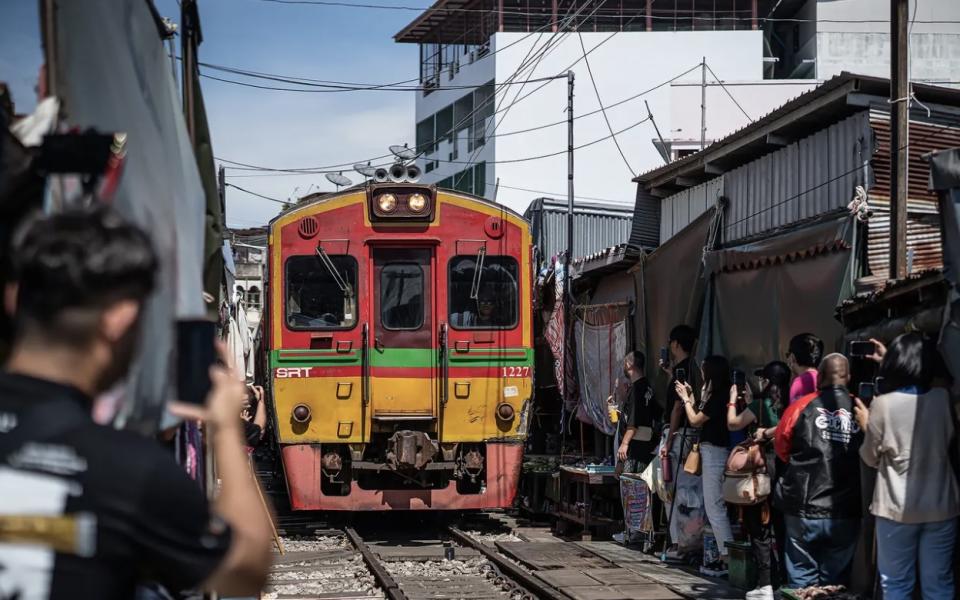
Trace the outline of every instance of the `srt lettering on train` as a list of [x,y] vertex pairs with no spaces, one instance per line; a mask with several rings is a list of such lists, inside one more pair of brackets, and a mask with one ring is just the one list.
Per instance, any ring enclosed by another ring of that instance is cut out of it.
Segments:
[[310,377],[311,368],[307,367],[301,367],[297,368],[277,368],[274,375],[278,378],[295,378]]

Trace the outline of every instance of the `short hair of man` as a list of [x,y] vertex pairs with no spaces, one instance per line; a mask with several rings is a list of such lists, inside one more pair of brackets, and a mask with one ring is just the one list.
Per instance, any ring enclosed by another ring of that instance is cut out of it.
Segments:
[[894,390],[907,387],[915,386],[919,388],[928,388],[931,382],[936,365],[936,350],[932,343],[928,343],[921,334],[913,332],[900,335],[891,342],[884,357],[879,369],[879,375],[884,378],[883,386],[885,390]]
[[823,389],[838,385],[845,386],[849,383],[850,373],[849,360],[843,354],[837,353],[832,353],[823,358],[818,368],[818,388]]
[[637,368],[642,371],[645,365],[645,356],[643,352],[638,350],[632,350],[627,352],[626,358],[631,358],[633,365]]
[[17,285],[17,301],[14,322],[16,339],[38,334],[48,339],[74,346],[84,346],[95,333],[101,313],[112,304],[125,300],[143,301],[153,289],[158,265],[157,256],[146,233],[137,227],[128,223],[113,209],[101,206],[91,208],[73,209],[61,213],[29,219],[15,235],[12,256],[13,278]]
[[788,348],[789,353],[793,355],[797,363],[801,366],[809,368],[817,368],[823,357],[824,345],[821,339],[810,333],[802,333],[791,338]]
[[680,346],[684,352],[691,353],[693,349],[697,336],[693,328],[683,323],[672,328],[669,335],[669,341],[676,341]]

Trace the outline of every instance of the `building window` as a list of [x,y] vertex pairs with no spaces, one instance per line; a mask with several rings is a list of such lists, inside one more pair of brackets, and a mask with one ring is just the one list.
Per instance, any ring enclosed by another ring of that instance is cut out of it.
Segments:
[[[479,262],[477,256],[461,255],[451,259],[449,265],[449,322],[456,329],[508,329],[516,326],[518,313],[518,263],[513,257],[487,256]],[[477,273],[478,261],[481,265],[478,278]]]
[[260,289],[256,286],[251,286],[249,290],[246,295],[246,302],[247,306],[251,308],[255,308],[259,309],[261,305],[261,294]]
[[436,150],[434,134],[434,116],[431,116],[426,119],[418,123],[416,127],[416,147],[418,152],[430,154]]
[[353,327],[356,322],[356,304],[357,262],[353,257],[345,255],[329,255],[336,277],[317,255],[302,255],[289,258],[286,263],[286,304],[285,308],[286,322],[290,329],[312,330],[317,329],[344,329]]
[[474,181],[473,186],[474,190],[473,193],[478,196],[485,196],[486,192],[486,162],[479,162],[473,169],[473,177]]

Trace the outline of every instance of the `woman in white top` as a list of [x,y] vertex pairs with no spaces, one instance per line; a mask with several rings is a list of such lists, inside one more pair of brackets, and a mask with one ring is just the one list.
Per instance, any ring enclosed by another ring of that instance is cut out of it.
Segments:
[[939,358],[935,346],[916,332],[899,336],[886,351],[880,345],[879,352],[883,357],[880,369],[884,390],[892,390],[875,398],[869,408],[857,399],[856,415],[859,426],[866,431],[860,453],[865,464],[878,470],[876,486],[870,509],[876,520],[878,566],[885,600],[911,600],[916,583],[918,566],[923,600],[954,600],[952,564],[960,504],[960,491],[951,458],[958,429],[948,394],[944,388],[930,388]]

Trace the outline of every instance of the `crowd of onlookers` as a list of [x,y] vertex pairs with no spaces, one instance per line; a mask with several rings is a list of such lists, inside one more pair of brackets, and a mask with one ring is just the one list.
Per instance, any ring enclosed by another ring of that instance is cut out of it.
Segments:
[[[703,508],[716,545],[716,558],[700,566],[702,574],[721,577],[728,573],[729,543],[738,529],[750,542],[757,575],[756,589],[746,593],[747,600],[773,599],[777,585],[792,589],[848,585],[860,538],[864,504],[876,519],[875,557],[885,600],[912,599],[918,581],[924,599],[954,599],[953,561],[960,502],[958,483],[957,420],[948,390],[952,382],[933,340],[918,333],[902,334],[886,346],[876,339],[852,344],[846,354],[825,352],[823,341],[808,332],[792,337],[783,356],[753,371],[753,381],[721,355],[706,356],[698,365],[693,357],[697,333],[687,325],[674,326],[659,358],[659,375],[669,379],[664,402],[659,402],[644,371],[645,358],[641,352],[629,352],[623,366],[631,384],[623,410],[625,431],[617,453],[620,460],[634,459],[637,473],[650,461],[660,460],[660,477],[670,485],[683,477],[699,476]],[[861,498],[863,467],[877,470],[872,499]],[[676,542],[680,534],[674,509],[664,502],[670,540]],[[854,389],[852,373],[872,373]],[[662,439],[645,432],[663,427]],[[675,545],[664,556],[676,555]],[[635,443],[640,432],[645,442]]]

